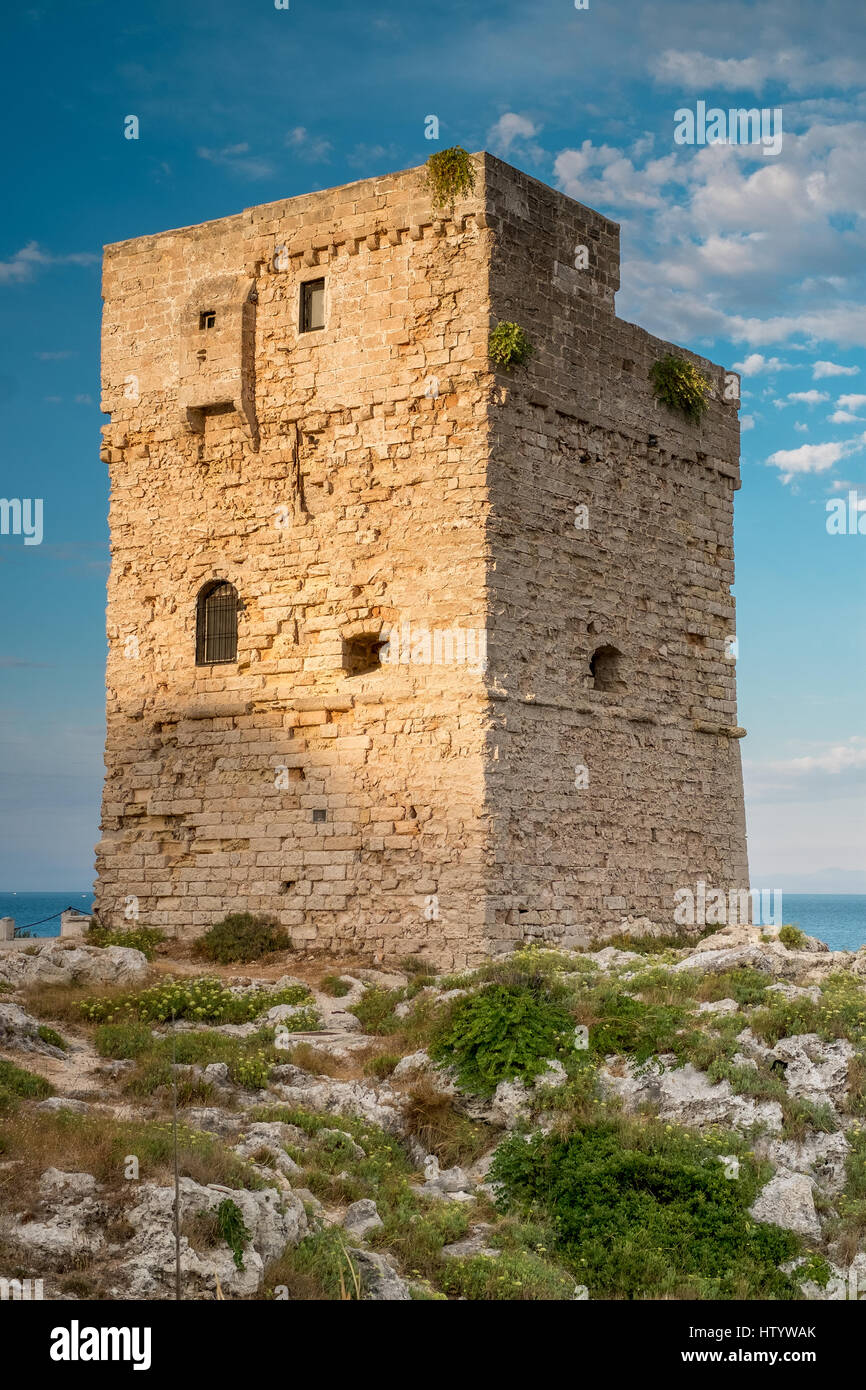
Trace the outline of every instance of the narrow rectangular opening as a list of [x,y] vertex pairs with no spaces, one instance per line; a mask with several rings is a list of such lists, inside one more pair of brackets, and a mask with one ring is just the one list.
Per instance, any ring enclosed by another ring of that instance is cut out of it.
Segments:
[[325,327],[324,312],[324,298],[325,282],[324,277],[316,280],[305,282],[300,286],[300,331],[305,332],[321,329]]
[[199,330],[208,330],[215,327],[216,317],[215,311],[210,310],[200,312],[199,319]]

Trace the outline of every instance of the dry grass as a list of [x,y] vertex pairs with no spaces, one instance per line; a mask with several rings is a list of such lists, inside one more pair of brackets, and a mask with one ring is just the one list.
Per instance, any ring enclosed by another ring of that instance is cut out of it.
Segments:
[[182,1235],[187,1237],[191,1247],[199,1253],[205,1253],[225,1243],[221,1233],[216,1209],[194,1211],[182,1216],[180,1229]]
[[340,1059],[306,1042],[298,1042],[287,1053],[287,1061],[313,1074],[326,1076],[337,1079],[348,1079],[352,1073],[352,1069],[347,1059]]
[[453,1108],[450,1098],[438,1088],[432,1078],[422,1076],[408,1085],[407,1092],[406,1117],[409,1129],[429,1154],[434,1153],[444,1167],[473,1162],[492,1145],[489,1127],[474,1122],[461,1115]]
[[[134,1185],[124,1177],[127,1156],[137,1157],[141,1180],[169,1183],[173,1176],[173,1146],[171,1126],[168,1121],[123,1121],[94,1112],[79,1114],[67,1111],[45,1112],[21,1109],[11,1121],[0,1126],[0,1150],[6,1160],[17,1160],[12,1184],[0,1189],[0,1200],[7,1207],[12,1199],[19,1211],[24,1203],[38,1201],[38,1179],[47,1168],[90,1173],[109,1191],[128,1192]],[[217,1182],[233,1187],[261,1185],[248,1166],[211,1136],[178,1128],[179,1172],[202,1184]]]

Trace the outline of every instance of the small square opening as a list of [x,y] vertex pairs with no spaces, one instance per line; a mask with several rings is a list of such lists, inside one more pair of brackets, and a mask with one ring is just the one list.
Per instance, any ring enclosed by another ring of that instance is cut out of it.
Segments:
[[300,288],[300,332],[306,332],[324,328],[325,324],[324,314],[325,280],[321,278],[303,283]]
[[366,674],[379,669],[382,664],[381,650],[386,643],[380,634],[363,634],[343,641],[343,668],[347,675],[354,676]]
[[216,320],[216,313],[212,310],[200,312],[199,319],[199,330],[205,330],[214,329]]
[[312,819],[314,823],[321,823],[326,821],[327,815],[326,809],[320,808],[313,808]]

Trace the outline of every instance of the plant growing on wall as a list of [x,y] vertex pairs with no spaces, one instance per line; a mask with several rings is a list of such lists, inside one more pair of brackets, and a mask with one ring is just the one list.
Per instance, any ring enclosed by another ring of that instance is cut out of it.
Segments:
[[525,364],[533,350],[528,337],[523,329],[517,323],[500,321],[489,334],[488,347],[489,357],[496,366],[509,370],[514,367]]
[[434,209],[443,209],[448,207],[453,214],[456,199],[474,191],[476,174],[470,155],[460,145],[433,153],[427,161],[427,183],[432,195]]
[[662,359],[653,363],[649,375],[656,399],[670,409],[679,412],[692,421],[698,422],[707,408],[707,398],[712,385],[706,375],[691,363],[682,358],[669,354]]

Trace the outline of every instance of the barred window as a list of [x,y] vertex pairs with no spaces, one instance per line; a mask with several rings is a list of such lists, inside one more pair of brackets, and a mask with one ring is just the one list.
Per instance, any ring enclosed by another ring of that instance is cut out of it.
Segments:
[[226,581],[216,580],[208,583],[200,590],[197,601],[196,644],[196,665],[234,662],[237,656],[238,596],[234,587]]

